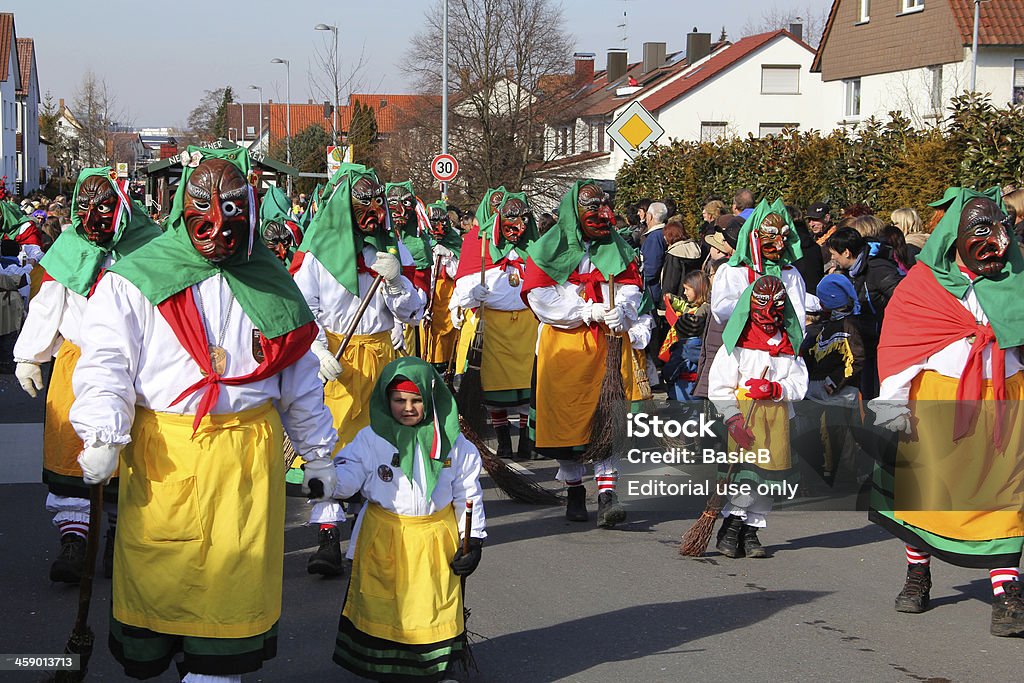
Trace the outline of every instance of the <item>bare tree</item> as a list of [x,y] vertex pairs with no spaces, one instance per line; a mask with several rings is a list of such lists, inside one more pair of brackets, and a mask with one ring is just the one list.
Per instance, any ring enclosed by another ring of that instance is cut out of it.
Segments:
[[[563,91],[543,86],[555,76],[566,76],[571,70],[572,38],[565,32],[562,11],[552,0],[449,0],[449,60],[451,112],[449,150],[459,158],[461,170],[456,182],[470,198],[479,198],[487,188],[502,184],[517,190],[530,184],[544,158],[543,132],[545,123],[564,103]],[[423,30],[414,37],[403,68],[417,81],[423,93],[440,93],[442,15],[439,3],[425,13]],[[440,114],[437,108],[427,117],[424,110],[419,118],[434,122],[422,136],[439,140]]]
[[110,90],[105,80],[96,76],[91,70],[87,69],[76,91],[73,103],[74,113],[81,127],[80,152],[80,160],[86,166],[102,166],[112,161],[108,143],[112,132],[116,127],[127,128],[129,123],[126,111],[118,106],[116,98]]
[[[363,87],[363,75],[366,64],[365,49],[365,41],[355,62],[344,67],[335,50],[334,40],[340,40],[340,36],[324,35],[319,46],[314,46],[314,51],[307,70],[310,92],[314,99],[331,104],[334,114],[330,117],[332,128],[336,129],[332,134],[336,144],[341,142],[341,137],[344,132],[341,108],[341,103],[349,99],[351,95]],[[334,29],[340,31],[341,26]]]
[[828,16],[828,9],[808,4],[802,7],[798,6],[790,9],[780,8],[776,4],[762,11],[759,19],[749,18],[743,27],[742,31],[745,36],[776,30],[782,28],[788,29],[790,24],[799,23],[803,25],[803,40],[813,47],[817,47],[821,39]]

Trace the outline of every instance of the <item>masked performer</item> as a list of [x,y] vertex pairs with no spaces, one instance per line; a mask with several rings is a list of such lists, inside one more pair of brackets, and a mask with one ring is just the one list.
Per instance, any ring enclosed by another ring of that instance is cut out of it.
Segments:
[[[614,215],[605,202],[606,194],[592,181],[577,181],[561,202],[558,222],[532,246],[523,293],[541,325],[537,349],[533,426],[537,453],[559,460],[557,479],[566,483],[568,499],[566,517],[573,521],[587,521],[586,493],[582,480],[586,468],[578,459],[589,443],[606,363],[608,330],[619,336],[637,324],[643,284],[631,248],[614,230]],[[615,457],[593,463],[598,487],[598,526],[610,527],[625,520],[625,513],[615,491],[618,473]],[[621,366],[624,388],[632,387],[632,348],[624,342]],[[609,307],[609,280],[615,285],[614,307]]]
[[452,224],[449,213],[442,202],[427,205],[430,235],[435,262],[439,267],[432,275],[433,285],[429,309],[424,317],[423,324],[424,358],[443,374],[452,356],[459,335],[451,320],[449,310],[459,263],[462,239]]
[[[460,434],[456,402],[438,374],[424,361],[417,358],[400,358],[384,368],[370,398],[370,423],[336,456],[333,466],[325,462],[306,467],[306,480],[319,479],[335,497],[348,497],[360,491],[369,503],[359,517],[355,533],[352,575],[341,616],[334,654],[335,662],[360,676],[382,681],[437,681],[447,678],[445,671],[463,653],[465,629],[460,577],[471,575],[479,563],[486,534],[480,483],[481,460],[477,449]],[[468,555],[462,552],[467,500],[473,503]]]
[[263,241],[270,250],[285,264],[286,268],[291,266],[295,254],[302,241],[303,231],[300,225],[289,215],[287,197],[282,189],[272,186],[267,191],[260,204],[260,223]]
[[[88,297],[106,268],[160,234],[159,227],[150,221],[142,207],[131,202],[110,168],[90,168],[81,172],[72,197],[72,228],[61,234],[41,261],[45,274],[39,293],[32,299],[28,314],[15,347],[16,375],[23,389],[34,398],[43,387],[41,365],[57,357],[46,398],[46,413],[43,448],[43,480],[49,489],[45,508],[55,515],[53,521],[60,533],[61,551],[49,570],[51,581],[78,583],[84,567],[86,538],[90,521],[88,488],[82,483],[82,472],[76,460],[83,446],[67,417],[74,399],[71,383],[72,374],[80,354],[82,315]],[[105,574],[110,577],[116,517],[116,491],[110,490],[108,513],[110,524],[104,561]]]
[[0,220],[2,224],[0,232],[4,238],[14,240],[20,245],[24,258],[37,263],[41,261],[43,254],[42,248],[43,242],[43,236],[34,220],[23,212],[18,205],[8,201],[0,201]]
[[[730,451],[741,454],[755,448],[760,455],[767,449],[766,459],[736,466],[729,481],[734,484],[748,484],[753,492],[732,495],[722,510],[723,524],[718,534],[717,549],[729,558],[743,557],[762,558],[768,556],[756,533],[765,526],[773,498],[757,491],[759,484],[782,485],[792,466],[789,443],[789,421],[795,415],[789,402],[802,399],[807,391],[808,377],[805,362],[798,354],[804,332],[781,279],[771,275],[760,277],[743,292],[723,334],[723,342],[712,362],[709,378],[708,396],[722,416],[730,435]],[[746,417],[751,400],[756,401],[748,425]]]
[[[429,234],[429,227],[425,208],[415,195],[411,181],[400,183],[387,183],[384,188],[389,213],[394,227],[397,231],[402,242],[412,256],[415,272],[412,281],[414,286],[429,298],[429,289],[432,276],[431,271],[433,262]],[[419,336],[417,327],[407,325],[398,320],[392,332],[392,342],[397,351],[404,351],[409,355],[418,355]]]
[[[320,374],[325,381],[324,396],[338,433],[338,448],[350,442],[369,421],[369,396],[382,368],[396,356],[390,335],[396,321],[415,324],[422,317],[426,297],[412,285],[415,270],[410,252],[389,232],[389,221],[384,190],[373,171],[359,165],[344,166],[332,182],[327,196],[310,227],[294,262],[298,264],[295,280],[321,327],[311,349],[320,361]],[[314,506],[310,522],[320,526],[320,547],[310,559],[308,569],[313,574],[338,575],[343,568],[336,524],[346,518],[339,503],[322,503]],[[340,361],[334,357],[363,299],[377,276],[384,278],[355,327],[355,332]],[[288,481],[299,485],[303,478],[297,462],[288,475]]]
[[906,582],[895,603],[896,611],[918,613],[929,608],[931,580],[929,558],[934,555],[955,565],[988,570],[994,593],[990,632],[998,636],[1024,636],[1024,603],[1018,577],[1024,534],[1024,411],[1024,380],[1019,350],[1024,341],[1024,263],[997,188],[981,193],[965,188],[951,188],[944,199],[953,198],[920,255],[887,307],[878,352],[881,386],[879,397],[871,402],[878,423],[900,435],[894,464],[889,458],[877,468],[871,518],[905,542],[908,562]]
[[[537,322],[521,296],[529,246],[539,235],[525,194],[508,192],[500,188],[488,191],[477,212],[477,225],[464,238],[451,308],[476,309],[476,315],[483,320],[485,332],[480,373],[485,402],[498,440],[497,454],[502,458],[513,455],[508,414],[511,408],[519,413],[520,436],[518,454],[519,458],[528,458],[532,452],[532,444],[527,436],[531,378],[537,337]],[[485,284],[481,284],[481,265],[485,274]]]
[[259,244],[248,154],[244,149],[210,150],[190,147],[168,220],[169,230],[112,267],[100,282],[85,311],[82,330],[83,352],[74,376],[75,401],[70,418],[86,447],[79,459],[87,484],[108,480],[120,462],[119,529],[115,546],[110,647],[128,676],[145,679],[164,672],[177,652],[185,653],[179,669],[187,681],[236,682],[274,656],[281,605],[284,538],[282,422],[298,452],[308,459],[329,458],[336,438],[316,375],[317,361],[308,351],[318,329],[302,296],[280,262]]
[[715,275],[714,286],[711,292],[711,310],[715,320],[723,324],[729,319],[739,300],[740,295],[761,275],[770,274],[780,278],[784,282],[790,304],[796,313],[802,329],[806,327],[806,287],[801,275],[792,264],[802,256],[798,235],[782,200],[778,199],[770,206],[766,200],[761,201],[740,229],[736,248],[728,263],[721,265]]

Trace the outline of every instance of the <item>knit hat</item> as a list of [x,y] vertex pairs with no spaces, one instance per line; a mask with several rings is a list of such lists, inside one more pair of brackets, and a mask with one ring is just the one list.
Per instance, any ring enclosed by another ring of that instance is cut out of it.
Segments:
[[852,301],[853,309],[853,315],[858,315],[860,311],[860,304],[853,285],[849,278],[840,274],[828,274],[817,285],[816,294],[823,307],[829,310],[838,310],[849,306]]

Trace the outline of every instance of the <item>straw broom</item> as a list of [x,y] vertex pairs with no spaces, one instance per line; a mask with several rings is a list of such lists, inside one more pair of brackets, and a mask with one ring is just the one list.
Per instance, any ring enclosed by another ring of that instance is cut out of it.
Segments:
[[483,466],[500,490],[517,502],[535,505],[559,505],[564,504],[562,498],[512,469],[507,463],[487,447],[482,438],[478,434],[468,423],[464,417],[460,415],[460,432],[477,448],[480,453]]
[[[705,508],[701,515],[682,537],[679,549],[681,555],[692,557],[699,557],[706,552],[717,518],[724,506],[723,497],[718,493],[717,488],[710,495]],[[757,402],[752,400],[745,417],[744,424],[749,426],[751,417]],[[734,462],[730,466],[725,478],[719,481],[731,481],[735,466]],[[766,378],[769,368],[766,365],[760,376],[762,380]]]
[[[621,334],[610,332],[606,334],[607,351],[605,372],[601,387],[599,401],[593,417],[591,437],[587,448],[580,457],[581,462],[590,463],[606,459],[612,455],[616,430],[625,424],[627,412],[625,390],[620,369],[622,360],[623,342]],[[613,278],[609,285],[609,309],[615,308],[615,286]]]

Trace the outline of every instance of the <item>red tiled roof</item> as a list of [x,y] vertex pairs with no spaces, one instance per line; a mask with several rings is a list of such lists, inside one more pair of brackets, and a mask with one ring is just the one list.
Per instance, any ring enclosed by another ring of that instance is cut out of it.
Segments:
[[785,29],[780,29],[775,31],[744,37],[735,43],[716,52],[704,63],[684,74],[660,90],[641,101],[642,105],[649,111],[657,110],[720,74],[771,42],[781,37],[787,37],[813,53],[814,49]]
[[31,75],[34,58],[34,43],[32,38],[17,38],[17,46],[19,62],[21,74],[21,88],[16,91],[16,95],[21,96],[27,96],[31,81]]
[[[12,50],[12,45],[11,40],[15,33],[14,13],[0,13],[0,81],[7,81],[9,72],[9,61]],[[20,81],[20,73],[16,72],[16,75]]]
[[[1024,45],[1024,22],[1021,17],[1024,13],[1024,0],[988,0],[980,4],[979,45],[999,45],[1003,46]],[[950,5],[960,31],[963,45],[971,45],[973,41],[974,13],[974,0],[950,0]]]
[[440,101],[440,97],[414,94],[355,94],[350,97],[349,103],[350,109],[358,101],[373,108],[379,133],[388,134],[396,132],[403,111],[408,111],[427,104],[435,104]]
[[[350,97],[350,105],[340,105],[338,112],[338,126],[342,132],[348,132],[354,105],[357,101],[373,108],[379,134],[390,134],[398,129],[402,114],[425,104],[435,104],[439,97],[421,95],[391,94],[355,94]],[[323,117],[323,104],[293,104],[291,106],[291,134],[296,135],[311,125],[319,125],[329,134],[332,129],[332,119]],[[269,124],[271,140],[277,140],[286,137],[286,104],[274,103],[264,103],[263,113]],[[254,122],[258,117],[258,104],[245,103],[246,126],[248,128],[251,114]],[[229,122],[237,122],[240,126],[240,110],[238,106],[232,106],[229,115]]]
[[[330,117],[324,118],[324,108],[322,103],[314,104],[300,104],[292,103],[290,107],[291,129],[292,135],[296,136],[310,126],[317,125],[330,135],[332,128],[332,122]],[[271,141],[287,138],[288,107],[286,104],[266,102],[263,107],[264,117],[268,120]],[[346,107],[341,107],[338,113],[340,127],[344,130],[345,113]],[[246,105],[246,120],[248,125],[250,105]],[[255,104],[257,112],[259,106]]]

